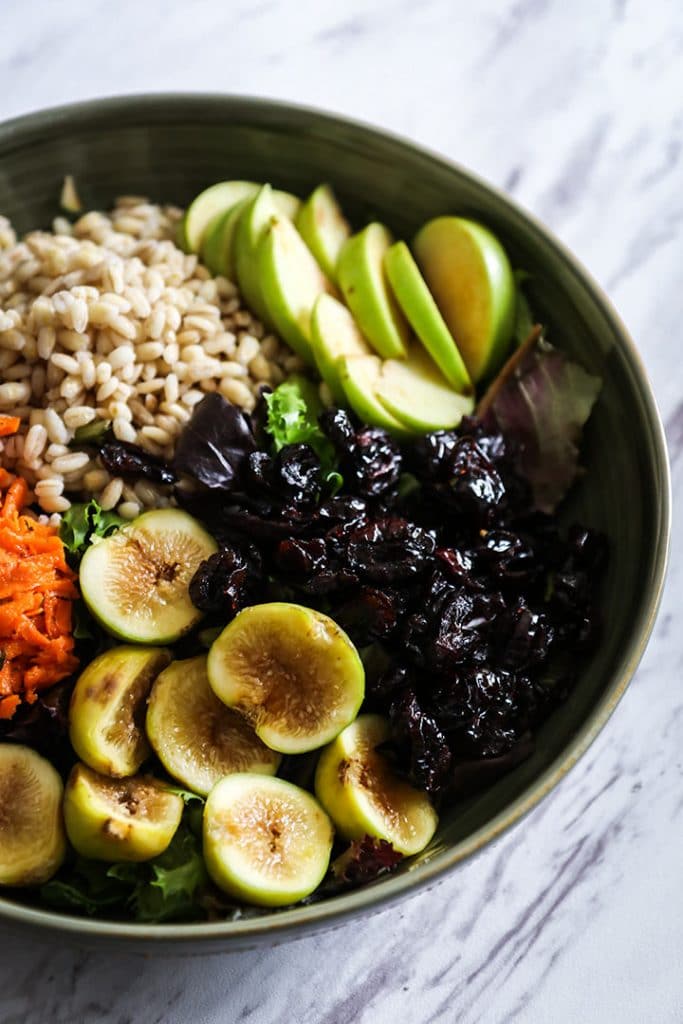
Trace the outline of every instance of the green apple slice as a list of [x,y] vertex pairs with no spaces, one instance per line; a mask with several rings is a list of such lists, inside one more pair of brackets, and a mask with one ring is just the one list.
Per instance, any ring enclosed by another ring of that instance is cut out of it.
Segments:
[[311,347],[311,312],[318,297],[330,289],[331,285],[291,221],[277,214],[272,216],[258,244],[257,257],[260,290],[271,321],[280,335],[300,357],[310,364],[314,362]]
[[351,234],[350,226],[343,213],[330,186],[325,184],[317,187],[302,206],[296,219],[296,226],[304,240],[315,257],[323,271],[331,280],[336,282],[336,273],[339,254],[344,244]]
[[292,222],[296,221],[302,206],[301,200],[296,196],[289,192],[277,189],[272,189],[272,198],[277,211]]
[[201,248],[201,257],[203,262],[212,274],[224,276],[231,280],[235,278],[233,252],[234,235],[238,217],[249,202],[248,198],[240,201],[230,208],[216,215],[209,224],[205,232]]
[[371,223],[362,231],[348,239],[343,246],[338,258],[337,277],[346,302],[364,335],[379,355],[385,358],[405,357],[409,331],[407,323],[387,285],[384,263],[384,254],[393,242],[389,231],[380,223]]
[[416,235],[413,245],[418,264],[463,358],[471,378],[476,382],[492,376],[504,361],[513,334],[515,310],[515,288],[513,275],[506,253],[497,238],[485,227],[468,219],[451,216],[443,216],[429,221]]
[[[258,190],[258,186],[255,186],[253,195],[241,200],[228,209],[216,215],[206,229],[201,248],[202,261],[214,275],[221,275],[235,282],[236,277],[234,246],[235,231],[239,217],[249,201]],[[275,207],[282,215],[293,219],[301,205],[300,200],[292,194],[279,190],[272,190],[271,196]]]
[[411,433],[405,425],[396,418],[376,396],[375,390],[382,374],[382,362],[376,354],[367,356],[341,356],[337,364],[341,383],[347,402],[362,421],[371,425],[381,427],[398,436],[406,436]]
[[330,819],[317,802],[308,792],[283,779],[248,773],[234,773],[218,782],[207,798],[203,819],[203,852],[208,872],[217,886],[234,898],[261,906],[281,906],[301,900],[315,890],[322,880],[328,868],[334,833]]
[[265,184],[247,204],[238,217],[234,233],[234,263],[237,282],[245,302],[264,323],[270,324],[266,302],[261,291],[257,260],[258,245],[263,234],[271,219],[277,216],[277,209],[274,202],[271,185]]
[[462,357],[406,243],[400,240],[387,250],[384,257],[385,269],[395,297],[417,335],[450,384],[459,392],[471,394],[472,384]]
[[189,205],[179,227],[178,238],[179,245],[187,252],[199,252],[204,234],[209,224],[216,215],[230,208],[242,199],[255,194],[259,186],[253,182],[237,180],[232,180],[214,184],[200,193]]
[[221,702],[239,712],[251,723],[258,737],[272,750],[290,754],[304,753],[324,745],[356,717],[364,696],[364,669],[356,648],[341,628],[326,615],[292,603],[272,602],[249,607],[238,614],[214,642],[208,655],[207,669],[210,686]]
[[371,350],[347,307],[326,292],[318,297],[311,315],[311,345],[316,364],[323,379],[327,384],[336,402],[344,404],[347,400],[341,381],[339,362],[342,356],[357,356],[372,355]]
[[379,402],[395,417],[408,428],[423,433],[443,429],[451,429],[458,426],[463,416],[468,414],[474,409],[474,397],[456,393],[443,377],[427,353],[420,348],[413,348],[405,361],[387,360],[383,363],[380,377],[375,386],[375,394]]
[[202,612],[193,605],[189,595],[189,583],[200,564],[217,550],[216,542],[195,519],[180,509],[169,508],[148,511],[109,536],[92,543],[87,549],[80,563],[79,582],[82,596],[90,611],[110,634],[135,643],[160,645],[174,642],[191,629],[202,617]]
[[376,714],[365,714],[358,717],[322,752],[316,769],[315,792],[319,801],[330,816],[341,837],[350,840],[370,835],[391,843],[396,850],[405,855],[413,855],[422,850],[432,838],[438,823],[438,817],[426,793],[415,788],[395,774],[391,762],[376,749],[392,737],[388,720]]

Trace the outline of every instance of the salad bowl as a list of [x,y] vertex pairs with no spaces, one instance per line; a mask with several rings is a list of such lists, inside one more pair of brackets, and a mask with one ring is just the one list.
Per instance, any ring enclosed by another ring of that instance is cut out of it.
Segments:
[[603,381],[602,391],[584,435],[582,458],[585,471],[562,508],[566,524],[578,520],[607,534],[611,555],[601,594],[604,623],[603,641],[583,669],[570,698],[541,725],[532,755],[489,787],[455,804],[442,815],[436,835],[427,848],[388,877],[334,898],[254,917],[198,924],[144,924],[86,919],[0,898],[0,920],[88,945],[107,944],[128,949],[201,953],[271,944],[341,924],[345,919],[377,910],[430,887],[517,822],[555,787],[603,729],[634,673],[651,633],[663,586],[670,526],[670,488],[663,430],[645,370],[636,347],[605,295],[566,248],[516,203],[457,164],[372,127],[309,109],[268,101],[216,95],[169,94],[106,99],[32,114],[0,125],[0,210],[21,232],[51,224],[64,176],[73,175],[86,208],[105,209],[121,194],[148,195],[152,201],[184,206],[206,186],[226,178],[265,180],[301,196],[322,180],[331,182],[353,224],[381,219],[400,236],[411,237],[424,221],[448,211],[486,223],[502,241],[514,264],[528,273],[527,294],[538,319],[547,325],[552,342]]

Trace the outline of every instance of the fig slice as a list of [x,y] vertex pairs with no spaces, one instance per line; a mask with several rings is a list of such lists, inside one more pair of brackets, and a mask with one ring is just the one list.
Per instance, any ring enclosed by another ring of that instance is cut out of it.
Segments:
[[61,811],[63,787],[61,780],[53,765],[27,746],[4,743],[0,745],[0,885],[9,886],[39,885],[48,880],[60,866],[66,853],[66,842]]
[[181,797],[165,788],[151,777],[137,776],[116,780],[100,775],[82,763],[74,765],[66,785],[63,809],[68,838],[78,853],[85,857],[107,861],[144,861],[157,856],[165,850],[171,841],[180,823],[184,805]]
[[79,579],[82,595],[89,609],[108,632],[122,639],[136,643],[159,644],[173,643],[196,624],[203,615],[190,601],[189,583],[200,563],[217,550],[217,544],[192,516],[178,509],[168,508],[145,513],[106,538],[92,543],[82,558]]
[[209,685],[206,669],[206,657],[202,655],[190,659],[174,662],[162,671],[154,683],[149,702],[146,721],[147,735],[164,768],[188,789],[205,796],[221,778],[233,772],[275,774],[281,760],[280,755],[271,750],[258,738],[249,722],[235,711],[225,706],[216,696]]
[[209,653],[207,667],[210,686],[219,699],[242,714],[250,721],[261,740],[273,750],[291,754],[307,752],[328,743],[356,717],[364,696],[364,669],[356,649],[344,631],[328,615],[284,601],[251,606],[239,613],[214,642]]
[[91,662],[80,675],[73,690],[69,712],[69,732],[71,743],[80,759],[95,771],[114,777],[123,777],[135,774],[151,753],[144,729],[146,701],[155,678],[171,661],[170,652],[164,648],[120,645],[102,653]]
[[208,871],[216,885],[231,896],[257,905],[280,906],[298,901],[316,889],[327,871],[333,842],[333,826],[328,816],[308,792],[282,779],[250,773],[235,773],[224,778],[212,789],[205,806],[203,822],[204,855]]
[[339,735],[321,754],[316,771],[315,792],[320,803],[330,816],[342,838],[353,840],[368,835],[390,842],[396,851],[405,855],[417,854],[429,843],[437,827],[438,817],[427,795],[397,776],[388,759],[376,749],[390,738],[390,728],[387,720],[376,714],[365,714],[360,716]]

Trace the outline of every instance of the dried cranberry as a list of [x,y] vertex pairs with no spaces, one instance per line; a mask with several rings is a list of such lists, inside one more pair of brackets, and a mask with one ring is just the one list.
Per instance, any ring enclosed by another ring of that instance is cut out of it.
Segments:
[[226,546],[200,564],[190,582],[189,589],[190,598],[196,607],[208,612],[215,611],[220,612],[226,620],[232,618],[252,601],[255,592],[254,579],[247,561],[243,553],[233,546]]
[[457,591],[444,607],[437,629],[437,633],[429,652],[430,660],[436,669],[450,671],[465,663],[485,663],[491,655],[489,642],[498,619],[505,607],[502,597],[498,594],[475,593],[462,589]]
[[371,582],[389,584],[412,578],[426,570],[436,545],[432,534],[403,519],[385,517],[353,528],[341,538],[344,550],[344,556],[350,568]]
[[472,551],[464,549],[448,548],[439,548],[436,552],[436,558],[441,564],[448,578],[459,584],[469,585],[480,589],[482,585],[475,575],[475,557]]
[[532,702],[527,681],[511,673],[497,672],[483,668],[462,673],[443,684],[433,693],[432,702],[436,719],[449,738],[454,749],[458,749],[464,758],[475,754],[482,757],[496,757],[508,750],[527,729]]
[[446,481],[450,475],[450,458],[459,440],[459,434],[454,431],[437,431],[421,438],[412,445],[406,452],[406,461],[408,469],[420,480],[435,481]]
[[332,875],[340,887],[349,888],[364,884],[392,871],[403,860],[403,855],[395,850],[391,844],[385,840],[366,835],[362,838],[352,841],[348,849],[331,864]]
[[519,670],[526,669],[546,659],[553,639],[553,631],[546,615],[534,611],[528,607],[524,599],[520,598],[515,605],[507,614],[507,628],[498,639],[500,652],[498,657],[500,664],[509,669]]
[[402,457],[399,445],[385,430],[374,427],[366,427],[356,430],[348,414],[342,410],[332,409],[322,415],[321,424],[337,451],[346,488],[353,493],[368,498],[376,498],[385,495],[394,489],[398,481],[402,466]]
[[354,446],[350,454],[342,462],[342,470],[350,476],[350,487],[364,497],[378,497],[384,495],[397,484],[401,470],[402,461],[399,445],[386,431],[376,428],[367,428],[356,433]]
[[377,640],[385,640],[391,637],[396,630],[405,607],[405,598],[397,592],[383,591],[370,587],[364,587],[351,594],[348,600],[334,609],[334,618],[346,631],[357,645],[365,646]]
[[379,699],[384,703],[389,698],[407,689],[410,681],[410,673],[406,665],[395,662],[391,662],[365,683],[369,685],[370,698]]
[[432,794],[438,794],[446,785],[452,761],[452,753],[444,733],[439,727],[434,717],[422,708],[414,692],[406,690],[392,701],[389,713],[393,738],[401,755],[400,764],[408,764],[408,775],[415,784]]
[[320,425],[338,451],[343,451],[352,445],[355,435],[355,428],[348,411],[334,407],[322,413],[320,417]]
[[280,542],[275,555],[275,561],[278,568],[288,575],[307,576],[321,572],[327,563],[325,540],[318,538],[307,539],[295,538],[289,538]]
[[314,505],[319,500],[322,482],[320,458],[309,444],[292,444],[284,447],[279,451],[275,459],[274,470],[275,485],[288,502],[297,505]]
[[534,551],[522,537],[504,529],[494,529],[486,533],[482,540],[479,551],[489,572],[497,582],[512,582],[518,584],[523,581],[530,582],[538,576],[540,567]]
[[175,473],[165,461],[149,453],[137,445],[120,441],[113,441],[105,444],[100,448],[100,458],[105,469],[113,475],[131,479],[144,479],[154,483],[163,484],[172,484],[176,482],[177,478]]
[[489,523],[496,508],[505,498],[505,487],[502,479],[494,465],[472,438],[465,437],[459,439],[446,460],[448,476],[447,488],[451,503],[461,512],[481,524]]
[[319,499],[321,488],[321,472],[320,461],[313,448],[306,444],[285,445],[274,458],[262,451],[251,453],[246,461],[245,484],[247,492],[269,500],[275,507],[298,506],[308,509],[315,505]]

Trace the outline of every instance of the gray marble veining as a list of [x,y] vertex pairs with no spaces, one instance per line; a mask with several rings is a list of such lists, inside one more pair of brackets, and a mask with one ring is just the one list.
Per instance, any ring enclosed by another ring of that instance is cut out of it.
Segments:
[[[642,350],[666,424],[672,459],[675,510],[683,496],[683,363],[680,356],[683,309],[683,7],[675,0],[575,0],[487,0],[478,4],[450,0],[295,3],[199,0],[191,5],[159,0],[81,3],[5,2],[0,3],[0,118],[63,101],[110,93],[168,89],[223,90],[309,102],[381,124],[453,157],[509,191],[558,233],[607,289]],[[432,891],[373,918],[271,950],[204,959],[158,960],[49,947],[1,928],[0,1019],[4,1024],[154,1024],[296,1021],[300,1024],[382,1023],[541,1024],[679,1024],[683,1019],[683,898],[680,879],[683,848],[683,650],[679,609],[683,593],[683,542],[675,531],[670,575],[656,632],[633,684],[604,733],[556,791],[520,825]]]

